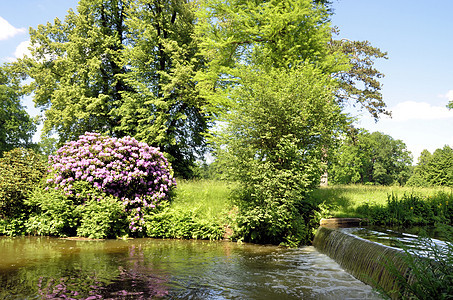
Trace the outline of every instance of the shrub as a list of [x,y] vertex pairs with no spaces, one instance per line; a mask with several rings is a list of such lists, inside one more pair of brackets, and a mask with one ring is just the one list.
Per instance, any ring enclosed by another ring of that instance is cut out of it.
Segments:
[[382,225],[398,225],[405,226],[422,225],[445,224],[449,225],[453,223],[453,194],[448,194],[441,192],[434,195],[426,197],[413,194],[405,194],[400,198],[393,194],[388,196],[387,205],[365,203],[356,209],[357,212],[368,219],[371,224]]
[[223,238],[224,231],[218,220],[214,218],[207,218],[204,214],[200,216],[200,209],[195,207],[188,209],[190,208],[177,207],[179,208],[170,207],[168,202],[162,205],[161,205],[158,210],[146,216],[145,216],[147,232],[146,232],[148,237],[163,238],[198,239],[204,239],[217,240]]
[[101,198],[88,200],[82,205],[78,207],[81,215],[81,223],[77,230],[77,235],[97,239],[118,237],[128,235],[124,228],[127,228],[127,221],[124,209],[121,203],[113,196],[109,195]]
[[402,257],[403,261],[409,266],[410,271],[410,275],[400,273],[395,265],[388,261],[386,266],[389,271],[394,274],[400,288],[397,295],[385,292],[380,288],[380,292],[385,296],[389,298],[418,299],[453,299],[453,232],[452,227],[448,226],[441,227],[446,239],[445,243],[441,245],[422,234],[418,239],[418,249],[412,249],[404,245],[400,245],[404,250]]
[[[76,203],[89,207],[82,215],[88,211],[99,212],[115,199],[122,205],[122,209],[129,221],[129,231],[134,232],[142,231],[144,223],[143,215],[161,202],[169,199],[171,190],[176,184],[172,174],[172,170],[162,153],[156,148],[151,147],[130,137],[125,137],[120,139],[108,137],[95,133],[87,133],[75,141],[69,142],[59,149],[55,156],[50,156],[51,170],[52,176],[47,181],[48,187],[62,192]],[[103,223],[96,219],[91,219],[96,225],[91,228],[105,228],[111,226],[110,221]],[[111,218],[119,216],[117,204],[105,216]],[[82,216],[82,228],[77,232],[90,235],[86,229],[91,227],[87,224]],[[100,202],[95,205],[94,200]]]
[[46,163],[33,151],[29,149],[17,148],[3,154],[3,158],[0,158],[0,219],[13,218],[18,217],[24,213],[25,208],[24,200],[28,198],[29,191],[33,190],[36,186],[40,184],[45,176],[47,167]]
[[31,194],[29,199],[24,202],[34,209],[25,223],[26,233],[34,235],[41,235],[62,236],[73,235],[78,224],[80,214],[76,209],[76,204],[69,198],[58,191],[53,190],[45,191],[41,188],[35,188]]

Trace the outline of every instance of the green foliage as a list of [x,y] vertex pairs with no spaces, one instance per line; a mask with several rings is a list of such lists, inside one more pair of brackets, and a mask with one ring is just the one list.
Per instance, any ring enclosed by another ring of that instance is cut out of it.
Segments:
[[176,0],[155,1],[145,0],[138,0],[131,3],[125,23],[129,32],[128,36],[131,40],[132,47],[127,47],[123,53],[125,63],[130,67],[130,71],[121,76],[132,88],[122,93],[124,104],[113,112],[121,117],[118,130],[134,135],[138,139],[158,147],[170,155],[169,159],[177,175],[186,178],[192,177],[191,169],[196,158],[202,157],[206,149],[205,135],[210,124],[210,107],[205,98],[201,97],[196,89],[196,82],[193,78],[197,71],[204,67],[204,59],[198,55],[198,44],[193,39],[196,3],[190,1]]
[[366,218],[371,224],[382,225],[407,226],[422,225],[444,224],[453,225],[453,194],[447,194],[441,192],[433,196],[425,197],[414,194],[406,194],[399,198],[395,195],[389,195],[387,201],[386,205],[366,203],[356,208],[356,213]]
[[33,80],[28,87],[28,92],[33,92],[36,105],[45,111],[44,134],[58,133],[60,145],[86,132],[98,132],[120,138],[128,135],[161,149],[168,154],[178,175],[190,178],[190,167],[198,156],[205,152],[205,138],[203,134],[207,132],[209,115],[203,109],[205,102],[195,91],[193,73],[203,65],[203,60],[196,57],[197,46],[192,40],[194,17],[194,3],[178,0],[153,1],[147,0],[80,0],[76,11],[69,11],[64,21],[58,19],[30,30],[30,37],[33,47],[31,57],[19,60],[18,66]]
[[224,234],[223,226],[219,224],[219,220],[215,218],[207,218],[202,213],[200,207],[172,207],[167,203],[162,203],[156,211],[146,216],[145,219],[146,234],[150,237],[161,238],[197,239],[204,239],[217,240],[222,238]]
[[408,182],[408,185],[413,186],[426,186],[430,185],[439,186],[453,186],[453,150],[450,146],[446,145],[441,149],[436,149],[432,155],[428,150],[423,150],[419,158],[417,165],[414,170],[412,175]]
[[325,153],[324,149],[329,147],[335,131],[341,124],[341,117],[338,107],[332,99],[332,82],[318,70],[308,65],[291,70],[271,69],[264,71],[243,70],[241,85],[230,94],[236,104],[226,119],[228,124],[219,135],[217,155],[224,165],[231,179],[238,181],[238,190],[234,201],[239,210],[237,236],[248,241],[263,243],[286,244],[292,246],[308,242],[309,233],[308,222],[315,206],[303,200],[308,191],[318,185],[322,167],[321,163]]
[[36,130],[36,125],[33,119],[28,114],[20,102],[20,98],[23,93],[21,90],[19,85],[20,79],[8,66],[0,66],[0,150],[0,157],[2,157],[2,153],[14,149],[12,148],[23,147],[28,148],[33,146],[32,141],[32,137]]
[[[395,265],[390,262],[387,263],[387,269],[395,276],[400,288],[395,295],[381,291],[383,295],[389,298],[416,299],[449,299],[453,298],[453,228],[449,226],[444,226],[443,229],[446,239],[445,244],[441,245],[435,242],[431,239],[423,235],[418,238],[417,245],[419,249],[411,249],[406,246],[400,245],[404,250],[404,254],[402,254],[403,261],[409,266],[411,275],[401,274],[398,270]],[[421,248],[424,252],[419,252]]]
[[28,211],[24,201],[29,197],[29,192],[42,183],[47,170],[47,164],[42,160],[40,156],[30,149],[17,148],[4,153],[4,156],[0,160],[0,219],[20,216],[22,213]]
[[83,182],[75,182],[74,189],[86,200],[82,203],[76,199],[65,195],[59,191],[52,189],[46,191],[41,188],[35,189],[26,203],[33,209],[25,223],[25,233],[35,235],[62,236],[78,236],[98,239],[105,238],[112,238],[127,235],[126,230],[128,226],[128,220],[122,204],[114,197],[104,193]]
[[216,111],[229,108],[231,102],[228,96],[229,89],[236,84],[241,77],[244,69],[257,67],[263,71],[268,68],[292,69],[306,63],[313,63],[325,73],[330,74],[348,69],[347,57],[337,52],[331,52],[327,45],[331,35],[331,30],[327,21],[328,14],[323,6],[315,5],[309,0],[266,1],[236,0],[232,1],[210,0],[200,2],[200,8],[197,12],[198,21],[196,25],[195,34],[200,49],[200,53],[206,62],[206,67],[199,70],[196,74],[197,88],[211,105],[210,109]]
[[80,226],[77,227],[77,236],[92,238],[96,239],[120,237],[127,235],[128,231],[126,230],[130,220],[128,220],[122,204],[114,197],[110,195],[103,195],[103,197],[92,197],[82,205],[77,207],[77,209],[81,216],[80,222]]
[[75,230],[79,222],[80,217],[80,213],[77,209],[77,205],[70,199],[58,191],[54,190],[45,191],[43,188],[35,188],[32,192],[29,198],[24,202],[33,209],[25,224],[26,229],[26,233],[33,235],[64,236],[70,236],[75,234]]
[[[382,98],[381,90],[382,84],[378,81],[385,76],[374,67],[374,60],[381,58],[387,59],[387,53],[382,51],[378,48],[372,46],[369,41],[353,41],[345,39],[337,40],[332,39],[329,45],[333,53],[337,51],[345,54],[349,61],[351,69],[335,73],[335,77],[339,82],[339,88],[336,93],[338,103],[344,105],[352,100],[364,108],[377,120],[381,114],[390,115],[390,112],[385,110],[386,106]],[[333,35],[337,33],[337,29],[334,28]]]
[[403,185],[408,180],[412,161],[410,153],[407,149],[405,144],[400,140],[395,140],[388,135],[378,132],[369,133],[363,130],[351,128],[339,148],[333,156],[329,158],[329,169],[330,181],[338,184],[361,183],[375,183],[384,185],[397,184]]

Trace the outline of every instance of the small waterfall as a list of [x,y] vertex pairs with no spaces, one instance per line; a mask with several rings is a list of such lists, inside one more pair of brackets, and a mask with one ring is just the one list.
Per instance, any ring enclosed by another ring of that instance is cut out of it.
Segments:
[[320,227],[318,230],[313,242],[318,251],[327,255],[338,263],[343,268],[358,279],[374,287],[379,287],[387,292],[396,291],[399,289],[395,275],[386,268],[386,265],[393,264],[399,272],[405,276],[409,276],[410,271],[402,259],[402,251],[363,239],[353,235],[337,230],[324,227]]

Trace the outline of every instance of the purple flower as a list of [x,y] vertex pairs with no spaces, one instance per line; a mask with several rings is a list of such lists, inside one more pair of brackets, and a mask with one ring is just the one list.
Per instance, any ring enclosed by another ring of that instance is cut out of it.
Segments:
[[[168,193],[176,183],[167,161],[159,149],[151,147],[130,137],[125,137],[120,139],[103,136],[97,133],[87,132],[76,141],[72,141],[67,143],[57,151],[56,155],[49,157],[49,161],[52,166],[50,171],[55,175],[47,180],[47,185],[58,190],[58,185],[70,195],[75,195],[72,184],[83,181],[101,192],[116,198],[121,202],[126,213],[138,213],[135,217],[130,216],[131,220],[142,223],[142,212],[144,207],[156,207],[154,201],[166,198]],[[132,231],[141,230],[141,227],[130,226]],[[80,193],[76,193],[76,197],[81,197]]]

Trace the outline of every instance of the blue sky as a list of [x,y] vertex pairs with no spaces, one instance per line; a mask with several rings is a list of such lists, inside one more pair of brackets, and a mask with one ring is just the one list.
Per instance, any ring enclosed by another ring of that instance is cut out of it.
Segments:
[[[414,163],[422,150],[427,149],[431,152],[447,144],[453,147],[453,110],[449,111],[445,106],[449,99],[453,101],[453,19],[450,15],[453,11],[453,0],[424,1],[420,0],[333,0],[334,15],[331,22],[340,29],[340,38],[355,40],[368,40],[373,45],[388,53],[389,59],[377,61],[376,66],[384,75],[382,93],[387,106],[393,113],[392,120],[385,117],[376,123],[366,112],[357,111],[351,107],[348,111],[361,117],[357,125],[371,131],[380,131],[404,142],[413,154]],[[77,0],[22,0],[20,1],[0,1],[0,63],[8,62],[23,54],[28,40],[28,28],[51,22],[56,16],[63,20],[68,8],[76,8]],[[32,115],[38,114],[30,98],[25,98],[24,103]]]

